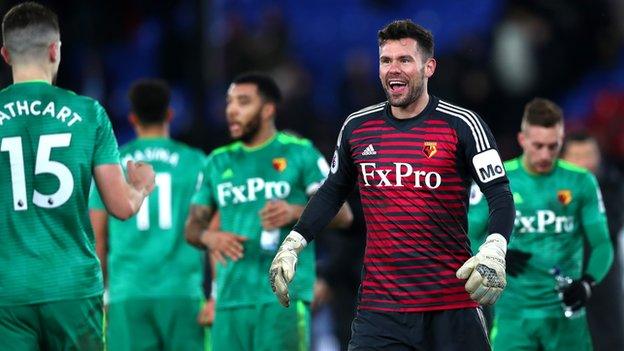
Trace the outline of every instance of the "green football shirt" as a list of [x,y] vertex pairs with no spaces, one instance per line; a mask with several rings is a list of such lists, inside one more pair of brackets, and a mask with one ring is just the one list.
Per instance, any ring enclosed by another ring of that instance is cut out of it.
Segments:
[[[128,160],[148,162],[154,169],[156,186],[153,192],[146,198],[137,214],[126,221],[121,221],[109,215],[108,258],[108,286],[110,301],[115,302],[132,298],[153,297],[201,297],[201,289],[203,262],[201,251],[186,243],[184,235],[185,221],[189,211],[191,199],[201,180],[201,173],[205,155],[200,151],[168,138],[139,138],[123,146],[120,150],[122,163],[124,167]],[[106,210],[97,191],[91,193],[90,207],[94,209]]]
[[[265,205],[267,201],[280,199],[292,204],[306,205],[309,196],[315,192],[327,175],[329,168],[326,161],[310,141],[280,132],[264,144],[254,148],[248,148],[240,141],[214,150],[209,156],[205,167],[203,184],[192,200],[196,204],[209,206],[220,212],[221,230],[248,237],[244,244],[244,257],[236,262],[229,260],[225,265],[217,264],[217,306],[223,308],[258,304],[277,301],[270,287],[268,272],[277,248],[291,229],[290,225],[281,229],[274,245],[263,245],[261,223],[259,212]],[[313,285],[315,278],[315,261],[314,246],[311,242],[306,249],[301,252],[297,266],[297,273],[290,287],[291,298],[311,301]]]
[[[507,275],[508,284],[495,308],[497,314],[512,316],[541,317],[554,316],[562,316],[561,302],[555,290],[555,280],[550,270],[555,267],[559,268],[562,274],[577,280],[583,273],[583,252],[584,238],[593,234],[587,232],[586,227],[606,228],[606,218],[601,196],[595,177],[587,170],[573,165],[562,160],[557,160],[553,170],[546,175],[538,175],[527,172],[522,163],[522,157],[504,162],[516,209],[516,216],[514,228],[507,248],[532,253],[525,271],[516,277]],[[469,233],[475,250],[486,235],[486,227],[489,214],[487,202],[474,186],[471,192],[469,216]],[[600,273],[593,277],[601,280]]]
[[88,214],[88,199],[93,167],[103,164],[115,164],[119,162],[117,144],[107,114],[98,102],[41,81],[32,81],[11,85],[0,92],[0,169],[3,181],[0,186],[0,305],[15,305],[91,297],[102,293],[102,275],[94,247],[94,237]]

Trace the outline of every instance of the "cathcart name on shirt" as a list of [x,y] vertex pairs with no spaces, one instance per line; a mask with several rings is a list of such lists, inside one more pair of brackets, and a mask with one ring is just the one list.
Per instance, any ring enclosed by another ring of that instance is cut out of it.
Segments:
[[260,197],[267,199],[272,199],[276,198],[283,199],[289,196],[291,189],[291,185],[285,181],[266,181],[261,178],[257,177],[247,179],[246,184],[240,185],[235,185],[231,182],[225,182],[217,185],[218,200],[221,206],[226,206],[229,201],[233,204],[243,203],[255,201]]
[[553,232],[557,233],[570,232],[574,231],[574,216],[557,216],[552,210],[538,210],[535,215],[529,216],[523,216],[521,211],[517,210],[516,212],[515,225],[519,233],[540,233]]
[[[420,170],[416,170],[408,163],[394,162],[394,169],[376,169],[376,163],[361,163],[360,165],[363,179],[365,186],[386,187],[399,187],[411,185],[415,188],[422,188],[424,186],[431,189],[436,189],[442,184],[442,178],[440,174],[436,172],[427,172]],[[414,182],[412,183],[406,183],[404,186],[404,182]]]
[[179,159],[179,155],[177,152],[173,152],[173,153],[166,149],[157,147],[149,147],[142,150],[135,150],[133,153],[124,155],[122,158],[122,164],[124,168],[128,160],[138,161],[142,161],[151,162],[156,161],[168,163],[173,166],[177,166]]
[[52,117],[66,124],[70,127],[77,122],[82,122],[82,117],[68,107],[60,105],[56,106],[54,102],[50,102],[44,103],[39,100],[30,101],[26,100],[16,101],[4,104],[0,110],[0,126],[2,126],[5,122],[17,117],[27,116],[38,117]]

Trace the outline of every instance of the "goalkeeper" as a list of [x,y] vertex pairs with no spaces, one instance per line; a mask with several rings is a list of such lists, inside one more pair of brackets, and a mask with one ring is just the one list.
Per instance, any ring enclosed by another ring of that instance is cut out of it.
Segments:
[[[562,111],[555,103],[544,99],[534,99],[526,105],[518,140],[523,150],[522,156],[506,162],[505,166],[510,182],[516,209],[515,226],[507,253],[508,286],[495,308],[495,318],[492,333],[493,348],[497,351],[512,350],[592,350],[591,341],[583,307],[591,296],[593,287],[604,278],[613,260],[613,250],[608,234],[605,213],[600,192],[595,177],[587,170],[558,159],[564,133]],[[473,242],[482,240],[488,215],[488,205],[481,199],[481,195],[473,189],[469,219],[470,236]],[[555,288],[555,280],[551,271],[556,266],[562,275],[572,277],[572,283],[562,290],[561,299]],[[583,252],[584,238],[590,246],[587,268],[583,269]],[[564,316],[564,308],[575,313],[570,318]]]
[[[289,292],[296,292],[296,278],[290,287],[298,256],[304,257],[312,248],[303,249],[333,217],[356,184],[360,193],[367,230],[367,241],[357,314],[353,322],[349,350],[485,350],[490,349],[479,304],[494,304],[505,285],[505,253],[514,218],[513,201],[495,141],[487,125],[472,111],[451,104],[428,93],[427,82],[435,70],[436,62],[433,56],[433,37],[429,31],[408,20],[399,20],[389,24],[378,32],[380,78],[388,100],[353,113],[345,121],[339,135],[328,178],[309,202],[300,218],[275,255],[270,271],[271,286],[284,307],[290,304]],[[471,178],[477,181],[492,209],[489,219],[487,240],[472,258],[467,233],[468,190]]]

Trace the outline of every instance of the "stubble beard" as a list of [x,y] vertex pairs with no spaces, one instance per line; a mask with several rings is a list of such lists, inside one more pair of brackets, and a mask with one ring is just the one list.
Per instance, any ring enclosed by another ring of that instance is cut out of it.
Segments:
[[409,89],[408,94],[403,97],[393,98],[390,92],[390,87],[384,87],[385,92],[388,100],[391,106],[396,107],[403,108],[408,106],[415,102],[423,95],[424,89],[424,67],[421,71],[415,86],[413,88],[408,84],[407,88]]
[[243,128],[242,134],[237,138],[233,138],[234,140],[238,140],[244,143],[248,143],[254,139],[257,135],[260,129],[261,121],[261,114],[259,110],[258,112]]

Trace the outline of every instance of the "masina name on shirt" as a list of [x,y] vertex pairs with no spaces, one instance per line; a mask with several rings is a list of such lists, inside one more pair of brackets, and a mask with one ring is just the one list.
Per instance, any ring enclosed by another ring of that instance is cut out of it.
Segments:
[[122,164],[125,168],[126,163],[130,160],[135,161],[148,161],[146,162],[158,161],[168,163],[173,166],[177,166],[180,158],[178,152],[171,152],[165,148],[157,147],[147,147],[141,150],[135,150],[130,153],[126,154],[122,156]]
[[0,109],[0,126],[13,118],[23,116],[43,117],[47,116],[55,118],[70,127],[77,122],[82,122],[82,117],[67,106],[60,106],[58,110],[54,102],[43,103],[39,100],[30,101],[26,100],[19,101],[9,102],[3,106],[4,110]]

